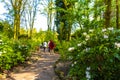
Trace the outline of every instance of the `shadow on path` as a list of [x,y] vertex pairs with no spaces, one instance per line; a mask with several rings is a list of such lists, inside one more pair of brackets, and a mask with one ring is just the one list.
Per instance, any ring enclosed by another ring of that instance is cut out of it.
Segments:
[[39,53],[41,52],[37,52],[33,54],[31,58],[30,63],[29,61],[26,67],[21,67],[21,66],[14,70],[11,74],[11,79],[10,78],[6,80],[55,80],[56,80],[56,76],[57,77],[54,72],[53,66],[55,62],[59,59],[59,54],[51,54],[51,56],[49,52],[45,52],[45,53],[43,52]]

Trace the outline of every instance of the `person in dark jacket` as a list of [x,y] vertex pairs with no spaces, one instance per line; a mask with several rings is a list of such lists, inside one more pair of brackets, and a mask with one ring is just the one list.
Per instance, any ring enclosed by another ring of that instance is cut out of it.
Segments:
[[55,45],[53,41],[51,39],[48,44],[49,50],[50,50],[50,54],[53,54],[54,52]]

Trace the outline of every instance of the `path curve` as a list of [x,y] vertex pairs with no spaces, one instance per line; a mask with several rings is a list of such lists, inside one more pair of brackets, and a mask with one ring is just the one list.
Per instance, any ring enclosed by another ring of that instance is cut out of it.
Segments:
[[48,52],[43,53],[45,52],[43,52],[39,53],[41,52],[37,52],[35,53],[34,53],[31,59],[32,59],[32,63],[31,60],[26,67],[19,67],[18,69],[18,67],[14,70],[13,71],[11,74],[11,77],[8,79],[6,80],[57,80],[56,77],[57,77],[54,72],[53,66],[55,62],[59,59],[59,54],[51,54]]

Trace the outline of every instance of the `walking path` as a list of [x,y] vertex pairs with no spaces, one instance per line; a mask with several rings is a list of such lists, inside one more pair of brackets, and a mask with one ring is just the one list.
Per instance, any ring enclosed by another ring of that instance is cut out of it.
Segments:
[[11,73],[11,77],[8,79],[6,80],[58,80],[56,79],[57,77],[54,72],[53,66],[56,60],[57,61],[59,57],[59,54],[51,54],[48,52],[43,53],[45,52],[43,52],[39,53],[41,52],[37,52],[33,54],[30,62],[27,63],[29,64],[25,67],[18,67],[12,71],[14,72]]

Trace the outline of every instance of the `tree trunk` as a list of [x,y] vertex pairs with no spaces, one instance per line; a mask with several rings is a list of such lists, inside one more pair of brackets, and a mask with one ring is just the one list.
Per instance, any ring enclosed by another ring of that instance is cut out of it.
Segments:
[[35,16],[33,16],[33,18],[30,28],[30,38],[32,38],[33,30],[34,24],[34,20]]
[[97,12],[96,14],[97,10],[97,0],[95,0],[94,5],[95,10],[94,11],[94,20],[97,20]]
[[106,9],[104,15],[105,21],[104,26],[107,27],[105,28],[110,27],[110,23],[111,15],[110,17],[111,13],[111,0],[105,0]]
[[52,23],[53,17],[52,19],[53,13],[53,8],[52,10],[53,4],[53,0],[49,0],[51,1],[48,3],[48,13],[47,11],[48,15],[47,20],[48,30],[51,30],[52,28]]
[[17,25],[17,20],[15,16],[14,21],[14,39],[17,40],[18,39],[17,32],[17,27],[16,23]]
[[19,35],[20,27],[20,14],[15,14],[14,19],[14,39],[17,40]]
[[21,12],[22,0],[14,0],[16,1],[12,0],[11,1],[11,2],[14,12],[14,39],[17,40],[18,39],[20,32],[19,34],[20,30],[20,26]]
[[51,21],[50,23],[51,19],[51,14],[52,13],[48,12],[47,23],[48,27],[48,31],[51,30]]
[[119,26],[119,2],[120,1],[116,0],[116,27],[118,30]]

